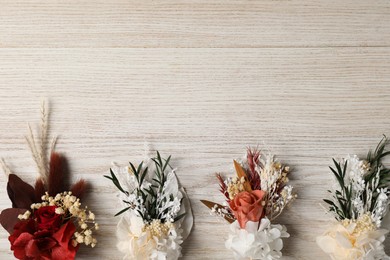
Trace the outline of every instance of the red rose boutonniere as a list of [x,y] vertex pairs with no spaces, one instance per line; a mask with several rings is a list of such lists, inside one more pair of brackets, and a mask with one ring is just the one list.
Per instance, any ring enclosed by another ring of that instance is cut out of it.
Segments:
[[40,139],[37,143],[31,128],[29,128],[29,134],[26,138],[39,172],[39,177],[33,186],[25,182],[16,175],[12,173],[3,160],[1,162],[4,170],[8,176],[7,192],[12,203],[12,208],[4,209],[0,215],[0,223],[9,233],[9,239],[14,256],[18,259],[35,260],[51,260],[74,259],[80,244],[95,247],[97,241],[93,233],[99,227],[95,220],[95,215],[90,211],[82,207],[80,201],[86,191],[86,182],[81,180],[69,187],[65,184],[69,175],[65,157],[54,151],[54,141],[52,145],[50,160],[45,156],[48,152],[47,145],[47,118],[46,107],[42,105],[42,123],[40,131]]

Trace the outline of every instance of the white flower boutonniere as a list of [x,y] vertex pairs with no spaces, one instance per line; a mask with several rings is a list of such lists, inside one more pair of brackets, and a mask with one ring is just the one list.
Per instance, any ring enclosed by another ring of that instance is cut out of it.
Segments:
[[361,160],[356,155],[350,156],[339,162],[333,159],[335,166],[334,168],[330,167],[337,180],[337,187],[333,190],[328,190],[332,198],[323,200],[329,205],[329,211],[334,213],[336,221],[322,236],[317,237],[317,245],[334,260],[354,259],[361,260],[390,259],[384,252],[383,242],[388,231],[382,227],[382,221],[388,210],[389,204],[390,169],[385,168],[381,163],[381,159],[390,153],[385,151],[385,147],[389,140],[385,136],[378,145],[374,152],[370,151],[365,159]]
[[192,228],[193,222],[193,218],[189,200],[185,191],[179,184],[177,177],[174,170],[170,165],[170,156],[166,159],[161,158],[159,151],[156,156],[145,163],[141,162],[136,168],[131,162],[129,167],[122,167],[114,166],[110,171],[110,175],[104,176],[112,181],[119,191],[119,198],[124,208],[116,214],[121,216],[117,228],[118,248],[124,255],[124,259],[128,259],[145,260],[143,259],[173,260],[178,259],[181,255],[181,245],[188,236]]

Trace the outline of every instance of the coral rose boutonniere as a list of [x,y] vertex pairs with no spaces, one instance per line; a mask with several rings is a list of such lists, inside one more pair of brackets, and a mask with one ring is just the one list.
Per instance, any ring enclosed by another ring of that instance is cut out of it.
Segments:
[[110,169],[110,175],[104,176],[111,180],[115,186],[119,191],[118,197],[123,209],[118,212],[116,216],[120,215],[120,219],[116,231],[118,240],[117,247],[124,255],[124,259],[130,259],[143,260],[147,259],[160,260],[177,260],[181,255],[181,245],[190,233],[193,223],[193,218],[189,200],[185,191],[180,185],[174,169],[170,165],[170,156],[165,160],[158,151],[156,156],[138,164],[138,167],[131,163],[129,167],[122,167],[115,165]]
[[225,244],[226,248],[232,250],[236,259],[279,259],[282,255],[281,251],[283,247],[283,243],[282,238],[290,237],[285,226],[275,224],[271,224],[294,199],[296,196],[292,191],[292,186],[287,185],[288,181],[289,167],[284,165],[274,160],[274,156],[261,154],[259,150],[255,149],[248,149],[246,156],[241,162],[233,161],[237,175],[232,178],[224,178],[219,174],[216,175],[220,183],[220,190],[227,200],[223,205],[202,199],[203,204],[210,208],[213,215],[221,216],[230,223],[230,234]]
[[330,167],[330,169],[335,176],[337,181],[334,189],[328,191],[331,197],[323,201],[329,205],[329,212],[333,213],[335,220],[332,226],[321,236],[317,237],[316,241],[319,247],[333,259],[337,260],[352,259],[361,260],[390,259],[385,253],[383,244],[388,230],[382,227],[382,220],[388,211],[390,202],[389,196],[390,192],[389,188],[390,184],[390,170],[383,165],[381,161],[385,156],[390,155],[390,151],[385,151],[385,147],[388,143],[388,139],[385,136],[380,142],[374,152],[370,151],[364,159],[360,159],[357,155],[349,156],[339,162],[333,159],[335,167]]
[[35,137],[30,126],[29,134],[26,138],[39,172],[39,176],[33,187],[11,172],[3,159],[1,162],[4,170],[8,177],[7,191],[12,204],[12,208],[4,209],[0,215],[0,223],[9,233],[9,240],[14,256],[18,259],[29,260],[37,259],[52,260],[74,259],[81,243],[94,248],[97,242],[93,232],[98,229],[98,225],[95,221],[95,215],[90,211],[82,207],[80,200],[86,191],[86,182],[81,180],[72,185],[67,184],[68,173],[65,157],[54,151],[54,141],[50,153],[50,161],[47,157],[48,152],[47,145],[47,109],[43,103],[42,110],[42,122],[39,141]]

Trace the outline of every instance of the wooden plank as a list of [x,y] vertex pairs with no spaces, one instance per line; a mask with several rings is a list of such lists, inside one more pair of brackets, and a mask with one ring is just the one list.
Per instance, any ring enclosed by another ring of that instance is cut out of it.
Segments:
[[90,48],[101,47],[147,47],[177,47],[181,48],[214,47],[228,48],[235,47],[296,47],[377,46],[389,46],[390,34],[390,2],[385,0],[366,1],[362,0],[326,0],[316,1],[284,0],[276,1],[272,0],[258,1],[247,0],[217,1],[193,0],[182,1],[172,0],[168,1],[138,0],[72,0],[68,1],[20,0],[2,0],[0,11],[0,47],[86,47]]
[[[78,259],[121,259],[115,247],[115,226],[117,219],[113,217],[117,210],[115,190],[103,176],[108,170],[112,160],[124,164],[142,159],[146,140],[150,142],[152,149],[159,149],[164,155],[173,154],[172,165],[179,167],[177,172],[191,199],[195,216],[195,226],[192,234],[183,246],[184,259],[231,259],[231,254],[223,247],[227,233],[227,224],[209,215],[208,209],[198,201],[206,199],[222,202],[223,198],[218,191],[218,184],[214,176],[215,172],[234,173],[232,159],[242,156],[246,146],[259,144],[277,154],[280,159],[290,164],[294,171],[291,178],[299,197],[278,221],[288,226],[292,237],[285,241],[284,259],[326,259],[313,240],[323,231],[330,219],[319,205],[332,183],[332,176],[327,167],[331,162],[331,157],[339,158],[350,153],[365,154],[368,148],[374,147],[384,133],[390,135],[390,48],[345,48],[191,49],[128,49],[124,48],[76,49],[20,49],[6,48],[0,49],[0,153],[19,175],[30,182],[35,178],[35,167],[23,139],[27,122],[39,123],[39,104],[42,97],[50,98],[52,110],[50,134],[60,134],[58,149],[68,156],[75,179],[84,177],[94,184],[86,203],[94,210],[101,225],[98,247],[93,250],[81,249]],[[5,232],[0,231],[0,259],[12,258]],[[7,208],[10,204],[5,192],[6,178],[0,174],[0,209]]]

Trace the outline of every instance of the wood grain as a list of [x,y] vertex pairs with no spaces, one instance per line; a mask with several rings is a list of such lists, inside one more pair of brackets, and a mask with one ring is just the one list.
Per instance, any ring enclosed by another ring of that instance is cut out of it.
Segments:
[[[57,148],[68,156],[75,179],[85,178],[93,184],[86,202],[96,213],[101,229],[97,249],[80,249],[78,259],[121,259],[115,247],[116,202],[115,189],[101,176],[107,173],[112,161],[123,163],[142,160],[146,141],[165,155],[173,155],[172,164],[178,168],[178,174],[191,199],[195,218],[194,230],[183,248],[184,259],[233,259],[223,245],[228,232],[226,223],[210,216],[207,208],[200,203],[200,199],[223,201],[214,172],[234,172],[232,160],[242,155],[248,145],[258,145],[270,150],[293,168],[292,181],[300,197],[277,221],[287,225],[292,237],[285,241],[284,259],[327,259],[314,243],[315,237],[321,233],[330,219],[319,205],[333,181],[328,168],[332,157],[338,158],[353,153],[363,155],[380,140],[382,134],[390,135],[390,20],[390,5],[388,1],[201,1],[102,1],[96,0],[72,1],[0,1],[0,157],[4,157],[16,173],[31,183],[37,174],[23,137],[27,131],[27,122],[39,123],[39,103],[43,97],[49,98],[52,113],[50,134],[60,136]],[[0,259],[12,259],[6,232],[0,230]],[[0,175],[0,210],[11,205],[5,193],[6,177]]]
[[0,46],[7,47],[136,47],[220,47],[224,48],[235,47],[301,47],[314,46],[318,47],[341,46],[389,46],[390,12],[388,0],[367,1],[363,0],[323,0],[319,1],[285,0],[264,0],[260,1],[244,0],[188,0],[182,1],[174,0],[164,1],[142,0],[72,0],[68,1],[22,0],[2,0],[0,12]]

